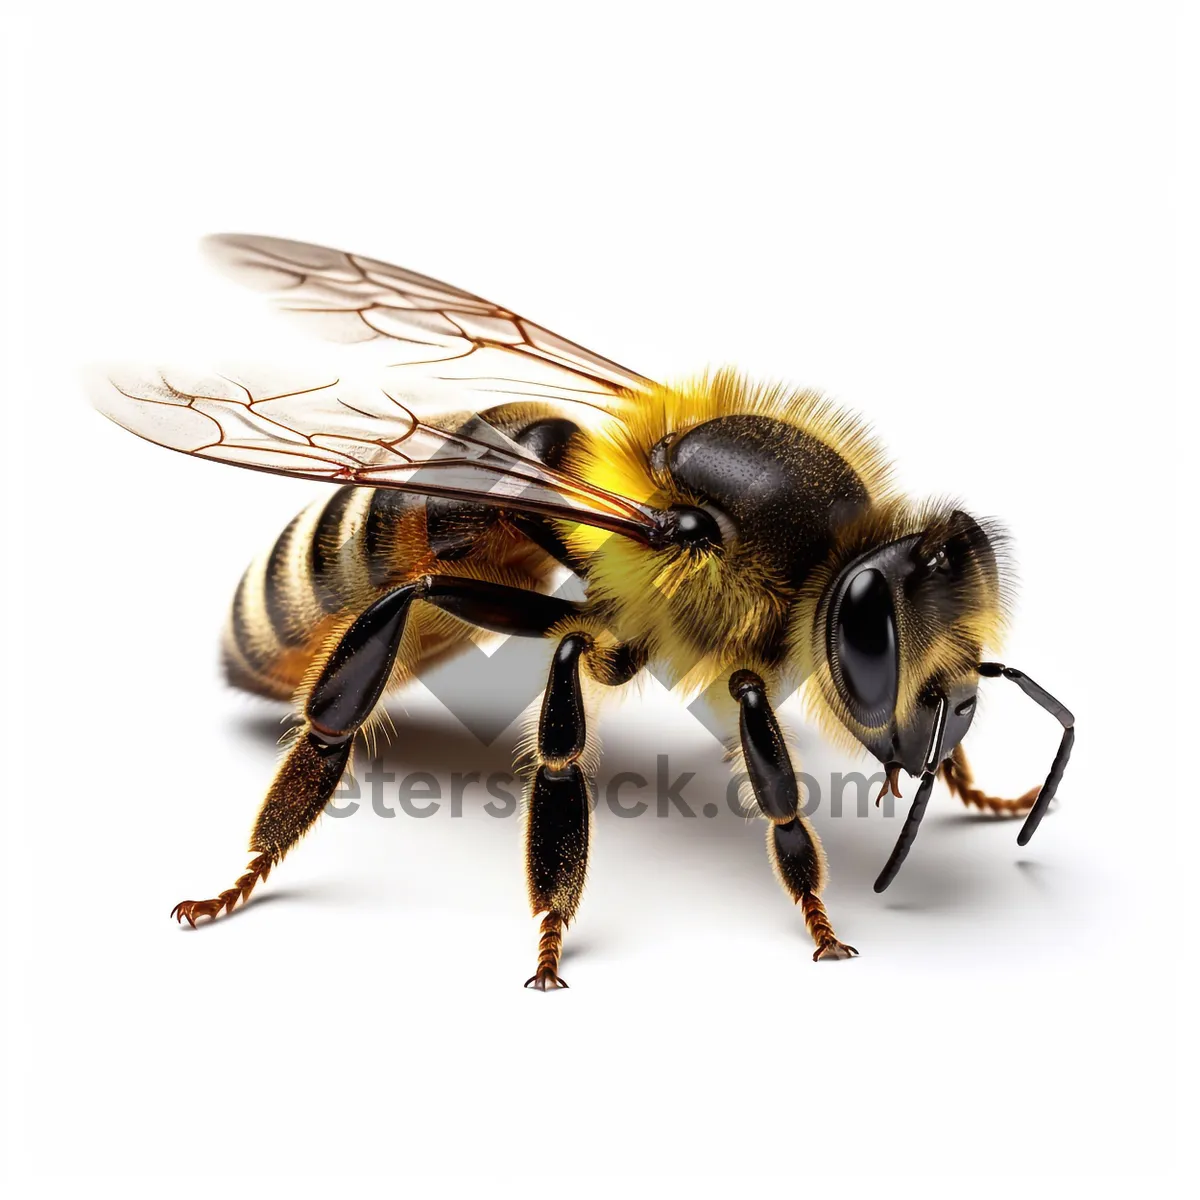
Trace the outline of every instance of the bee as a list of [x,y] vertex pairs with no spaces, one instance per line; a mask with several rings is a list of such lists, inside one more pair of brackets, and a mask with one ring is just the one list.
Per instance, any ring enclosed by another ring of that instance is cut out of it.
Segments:
[[[221,647],[225,674],[234,687],[293,704],[299,717],[254,823],[246,873],[211,899],[181,901],[171,915],[190,924],[234,910],[312,827],[349,767],[353,745],[380,719],[383,698],[482,631],[554,642],[538,722],[525,758],[525,855],[529,902],[540,923],[536,969],[525,985],[543,990],[567,986],[558,972],[564,932],[576,915],[588,868],[595,708],[600,691],[624,688],[650,663],[687,689],[719,696],[733,757],[766,821],[767,855],[784,890],[800,908],[819,961],[858,954],[838,938],[821,899],[827,873],[823,850],[801,807],[797,776],[770,699],[798,686],[813,717],[833,740],[862,746],[886,767],[885,790],[897,794],[900,770],[920,781],[875,891],[888,887],[912,847],[938,775],[964,802],[997,814],[1026,815],[1018,842],[1027,843],[1053,800],[1074,743],[1073,714],[1023,672],[984,658],[1004,634],[1009,578],[1004,531],[948,502],[914,502],[894,492],[882,450],[860,420],[813,392],[755,383],[729,368],[661,385],[476,295],[383,262],[322,247],[258,236],[219,235],[206,242],[218,265],[318,333],[336,341],[382,343],[399,358],[357,380],[261,370],[202,373],[118,371],[96,386],[96,406],[130,432],[183,454],[337,485],[293,520],[237,585]],[[1062,724],[1061,743],[1043,785],[1012,801],[976,789],[961,743],[973,721],[980,678],[1010,679]],[[583,583],[585,601],[567,600],[550,589],[563,567]],[[449,398],[461,412],[431,416],[426,410]]]

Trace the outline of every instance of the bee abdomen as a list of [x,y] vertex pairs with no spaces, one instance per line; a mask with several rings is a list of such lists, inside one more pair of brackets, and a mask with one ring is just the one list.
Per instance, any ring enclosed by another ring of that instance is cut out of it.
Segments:
[[[490,540],[498,515],[489,506],[452,500],[430,501],[420,494],[347,485],[309,506],[290,522],[266,554],[252,562],[235,591],[221,653],[226,677],[232,685],[275,699],[293,699],[314,658],[342,616],[361,613],[381,593],[444,561],[463,563],[462,570],[538,572],[527,559],[554,534],[552,529],[525,525]],[[575,427],[571,422],[543,419],[499,422],[498,426],[543,460],[556,463]]]
[[394,585],[412,564],[429,555],[424,497],[388,489],[376,489],[371,492],[362,529],[362,557],[365,564],[367,580],[372,588],[379,590]]
[[[309,506],[290,522],[267,553],[255,559],[241,578],[234,597],[223,642],[223,660],[226,676],[233,685],[274,698],[290,698],[303,675],[316,645],[337,615],[368,603],[385,572],[369,561],[367,530],[375,497],[381,494],[374,489],[346,486]],[[374,554],[390,557],[392,546],[375,538]]]
[[356,568],[358,552],[355,535],[362,523],[351,507],[355,499],[362,500],[362,489],[344,485],[321,508],[312,536],[310,548],[310,570],[315,599],[324,613],[331,614],[339,612],[346,606],[360,582],[361,571]]

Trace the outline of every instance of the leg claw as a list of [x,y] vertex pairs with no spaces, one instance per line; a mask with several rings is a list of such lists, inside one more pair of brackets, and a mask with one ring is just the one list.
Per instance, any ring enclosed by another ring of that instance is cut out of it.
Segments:
[[813,957],[814,962],[824,959],[848,959],[859,955],[858,950],[852,946],[845,944],[833,937],[822,941],[814,952]]
[[568,988],[567,982],[559,977],[554,969],[547,967],[541,967],[536,974],[525,982],[524,987],[543,991],[550,990],[556,990],[560,988]]
[[208,917],[214,920],[225,906],[225,901],[217,898],[203,901],[182,901],[172,909],[171,914],[180,924],[185,918],[192,928],[196,928],[196,919],[200,917]]

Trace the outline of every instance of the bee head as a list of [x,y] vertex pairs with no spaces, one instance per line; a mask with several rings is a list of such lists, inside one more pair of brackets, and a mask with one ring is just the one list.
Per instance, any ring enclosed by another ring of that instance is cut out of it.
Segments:
[[874,508],[841,532],[834,554],[814,586],[815,614],[807,647],[819,705],[883,763],[899,763],[909,774],[919,774],[931,740],[939,696],[946,698],[948,713],[942,753],[946,758],[967,732],[975,713],[978,666],[985,647],[995,648],[1004,627],[1005,598],[1001,562],[1004,533],[948,504],[915,508],[899,501]]

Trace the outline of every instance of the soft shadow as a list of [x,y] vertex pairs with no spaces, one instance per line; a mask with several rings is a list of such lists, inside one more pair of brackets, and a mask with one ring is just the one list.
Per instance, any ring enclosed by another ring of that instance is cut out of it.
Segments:
[[[597,788],[596,841],[603,840],[608,870],[615,860],[628,863],[631,871],[661,874],[668,887],[735,914],[795,929],[798,915],[780,900],[780,891],[765,850],[766,823],[733,814],[729,804],[730,769],[722,760],[722,746],[708,734],[667,718],[662,729],[653,717],[631,728],[628,720],[618,720],[619,730],[601,721],[603,748]],[[994,828],[996,847],[981,845],[989,825],[1013,826],[1015,821],[963,812],[940,784],[922,832],[901,874],[886,894],[876,896],[871,887],[892,847],[912,796],[896,802],[894,815],[887,819],[872,804],[863,818],[849,796],[841,819],[831,816],[826,799],[809,818],[823,842],[830,864],[830,886],[824,895],[837,927],[839,913],[851,912],[858,931],[850,940],[865,943],[871,939],[871,912],[933,913],[1001,907],[1012,877],[1004,870],[1011,834]],[[360,785],[369,765],[403,778],[406,773],[429,771],[444,782],[453,775],[487,777],[512,772],[514,751],[524,726],[518,721],[488,746],[450,714],[418,705],[407,711],[402,702],[388,708],[396,732],[372,754],[359,751],[357,775]],[[874,764],[845,761],[821,744],[811,730],[799,729],[797,763],[826,787],[833,771],[874,773]],[[671,805],[659,816],[655,787],[660,755],[668,756],[668,776],[694,773],[683,792],[690,816]],[[647,781],[647,788],[619,794],[622,804],[643,798],[649,809],[637,819],[619,816],[607,802],[609,783],[619,774],[634,774]],[[284,730],[277,713],[240,714],[236,727],[271,750]],[[482,785],[474,783],[462,792],[463,814],[469,818],[495,802]],[[455,852],[474,856],[493,853],[478,827],[457,837]],[[982,853],[995,858],[994,870],[980,868]],[[582,952],[572,938],[566,940],[568,954]],[[286,894],[272,891],[249,906]]]
[[1014,866],[1020,878],[1026,882],[1032,890],[1047,895],[1051,894],[1052,890],[1051,882],[1056,874],[1053,868],[1046,863],[1023,859],[1015,862]]
[[940,818],[940,824],[947,826],[974,827],[994,825],[1019,824],[1023,822],[1026,814],[998,814],[970,811],[964,811],[945,815]]
[[266,708],[264,703],[264,707],[256,707],[255,711],[237,713],[231,723],[240,734],[269,746],[275,746],[295,721],[294,716],[281,706]]
[[561,964],[568,964],[577,959],[587,958],[594,951],[595,941],[591,938],[567,938],[564,943],[560,958]]

